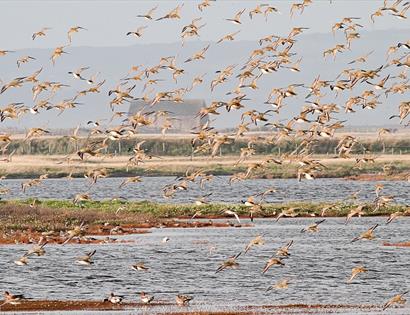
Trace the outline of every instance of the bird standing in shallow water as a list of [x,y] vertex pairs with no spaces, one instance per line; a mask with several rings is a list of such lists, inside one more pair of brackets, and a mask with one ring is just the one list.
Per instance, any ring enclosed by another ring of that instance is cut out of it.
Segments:
[[113,304],[121,304],[121,303],[123,300],[123,296],[119,296],[114,294],[115,293],[110,293],[110,294],[107,299],[106,297],[104,300],[104,302],[109,302]]
[[176,304],[179,306],[188,306],[190,301],[194,298],[192,296],[184,295],[177,295],[176,298]]
[[17,305],[26,300],[28,299],[23,296],[25,295],[19,294],[11,294],[10,292],[6,291],[4,293],[4,300],[3,304],[0,305],[1,306],[6,304]]
[[151,296],[142,291],[141,293],[140,291],[140,300],[145,304],[149,304],[154,300],[154,296]]

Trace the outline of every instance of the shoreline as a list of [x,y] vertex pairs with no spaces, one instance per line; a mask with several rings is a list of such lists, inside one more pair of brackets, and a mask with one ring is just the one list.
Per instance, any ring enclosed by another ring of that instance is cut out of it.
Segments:
[[[193,204],[166,204],[147,202],[127,202],[116,200],[94,201],[84,202],[82,209],[68,200],[36,200],[33,204],[33,199],[0,201],[0,245],[21,244],[32,244],[42,238],[52,244],[63,244],[68,238],[67,233],[83,224],[82,231],[68,242],[75,244],[93,244],[131,242],[126,240],[117,240],[116,237],[123,235],[151,233],[152,228],[239,228],[254,226],[259,219],[275,219],[280,215],[282,220],[297,218],[316,218],[346,217],[350,211],[357,208],[357,204],[344,202],[328,203],[299,202],[271,204],[263,204],[253,215],[255,222],[250,221],[250,208],[240,204],[207,204],[199,207]],[[374,212],[374,204],[363,204],[363,216],[386,216],[399,211],[405,216],[409,216],[410,212],[408,207],[404,205],[389,204]],[[224,213],[228,209],[235,212],[239,216],[240,223],[234,216]],[[281,215],[287,211],[292,211],[290,215]]]
[[[333,173],[329,174],[323,173],[316,176],[316,179],[341,179],[357,181],[410,181],[410,171],[402,172],[391,175],[387,175],[378,173],[363,173],[351,175],[337,174]],[[130,170],[129,172],[121,171],[111,171],[110,175],[104,178],[125,178],[133,176],[150,177],[180,177],[185,176],[186,172],[172,172],[168,171],[158,172],[152,172],[148,173],[142,169],[140,170]],[[7,173],[4,179],[11,180],[28,180],[37,178],[46,173],[42,172],[33,172],[29,173]],[[48,174],[48,179],[64,179],[71,174],[71,178],[66,180],[77,179],[84,179],[84,173],[55,172]],[[289,174],[285,175],[281,174],[266,174],[262,175],[253,175],[247,179],[297,179],[297,174]],[[219,176],[232,176],[240,172],[218,171],[209,170],[206,175]]]
[[[341,311],[345,310],[347,311],[364,310],[368,311],[375,310],[380,311],[383,306],[372,304],[365,305],[345,304],[296,304],[274,305],[252,305],[239,307],[235,310],[217,310],[207,311],[199,309],[191,310],[196,306],[188,307],[178,307],[174,304],[166,302],[158,301],[148,305],[138,302],[124,302],[120,304],[113,304],[109,302],[86,300],[77,300],[73,301],[67,300],[26,300],[17,305],[5,304],[0,308],[0,312],[27,312],[50,311],[63,311],[67,312],[84,311],[135,311],[143,309],[145,310],[159,308],[154,314],[191,315],[243,315],[260,314],[283,314],[294,314],[293,312],[298,311],[309,310],[309,314],[323,314],[323,312]],[[169,307],[171,311],[165,311],[163,307]],[[0,304],[4,304],[1,300]]]

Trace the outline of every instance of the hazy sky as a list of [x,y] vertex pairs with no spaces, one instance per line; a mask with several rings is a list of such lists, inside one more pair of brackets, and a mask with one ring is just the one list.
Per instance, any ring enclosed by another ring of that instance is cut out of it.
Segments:
[[[267,110],[267,105],[263,103],[272,87],[282,87],[292,83],[311,83],[314,77],[320,74],[322,79],[333,80],[349,61],[375,49],[366,66],[376,68],[386,62],[385,54],[388,47],[409,39],[410,19],[400,20],[386,13],[373,24],[370,20],[370,15],[384,4],[382,0],[351,0],[339,1],[317,0],[307,7],[301,16],[297,11],[291,19],[289,13],[291,4],[302,0],[284,1],[239,1],[217,0],[202,12],[197,9],[198,1],[105,1],[93,0],[71,1],[56,0],[44,1],[0,1],[0,50],[18,50],[17,52],[0,58],[0,78],[6,82],[14,78],[32,73],[42,67],[41,80],[57,81],[70,85],[52,98],[53,105],[74,95],[79,91],[89,87],[82,81],[74,79],[66,73],[82,66],[90,66],[87,76],[100,72],[98,80],[107,80],[100,93],[81,98],[82,105],[74,110],[68,110],[58,116],[57,110],[45,111],[36,116],[29,115],[19,120],[5,121],[0,127],[12,125],[21,128],[44,126],[49,127],[74,127],[87,121],[110,117],[108,90],[116,86],[126,75],[132,65],[142,64],[146,67],[157,65],[161,56],[177,55],[177,64],[187,71],[175,84],[168,69],[153,77],[165,80],[154,87],[151,97],[157,92],[189,86],[196,75],[207,73],[204,84],[187,94],[186,98],[203,98],[208,102],[218,100],[230,100],[226,93],[237,85],[237,79],[230,80],[211,93],[209,87],[215,71],[234,63],[243,64],[252,50],[259,48],[258,39],[271,34],[287,36],[292,27],[298,26],[309,27],[305,34],[298,36],[298,41],[292,50],[298,53],[293,62],[303,56],[302,73],[293,73],[285,69],[262,77],[258,82],[260,89],[246,92],[252,99],[247,102],[247,109]],[[322,58],[323,50],[345,41],[343,31],[332,37],[331,26],[345,17],[359,17],[361,39],[353,42],[352,49],[338,56],[336,61]],[[383,104],[374,111],[355,114],[347,123],[385,124],[390,122],[387,117],[396,111],[401,99],[394,96],[386,100],[383,95]],[[31,86],[27,85],[20,89],[11,89],[0,96],[0,107],[12,102],[23,102],[28,107],[35,106],[31,96]],[[205,60],[186,64],[182,62],[205,45],[203,41],[216,41],[224,35],[240,30],[233,43],[212,44]],[[50,61],[50,55],[55,47],[67,44],[67,30],[76,24],[88,29],[73,35],[73,43],[66,50],[70,53],[60,58],[54,67]],[[181,46],[181,28],[199,16],[206,25],[200,31],[200,38],[188,39],[186,46]],[[153,19],[163,16],[178,5],[182,5],[181,20],[148,21],[137,16],[158,5]],[[247,13],[259,3],[268,4],[278,8],[282,14],[271,13],[266,22],[263,15],[257,15],[251,21]],[[223,113],[217,117],[216,127],[230,127],[239,122],[240,112]],[[304,97],[285,107],[282,118],[291,118],[304,104]],[[346,97],[358,95],[361,91],[348,91],[336,99],[330,92],[326,101],[335,102],[343,108]],[[38,59],[18,69],[16,65],[17,58],[31,53]],[[233,17],[242,8],[248,9],[242,17],[242,25],[234,25],[224,19]],[[148,26],[141,38],[126,36],[127,32],[144,25]],[[46,37],[32,40],[31,35],[44,27],[50,27]],[[137,82],[137,87],[133,92],[135,97],[142,97],[144,82]],[[127,111],[129,104],[125,104],[117,110]],[[402,70],[395,67],[386,70],[392,72]],[[163,46],[147,46],[154,43]],[[234,46],[238,51],[230,51]],[[234,76],[240,71],[238,66]],[[140,47],[146,44],[146,50]],[[112,47],[103,49],[98,47]]]
[[[201,31],[201,40],[209,41],[239,28],[223,19],[233,17],[236,12],[243,8],[251,9],[258,3],[264,3],[272,5],[278,8],[282,14],[272,14],[266,22],[262,15],[257,16],[250,24],[246,11],[243,26],[237,40],[253,40],[259,35],[275,33],[286,34],[292,26],[307,26],[311,28],[309,33],[322,32],[328,32],[335,21],[343,17],[350,16],[364,17],[360,22],[370,30],[409,28],[410,24],[406,21],[397,22],[397,18],[387,15],[382,18],[378,18],[375,24],[370,23],[369,15],[382,5],[383,1],[377,0],[332,0],[316,0],[305,11],[301,16],[297,12],[291,20],[289,16],[289,8],[291,4],[299,1],[240,1],[218,0],[202,13],[197,9],[197,4],[202,1],[174,1],[170,0],[156,1],[134,1],[116,0],[111,1],[89,0],[73,1],[65,0],[34,1],[14,0],[10,1],[0,1],[0,24],[2,31],[0,35],[0,49],[17,49],[33,47],[54,47],[67,41],[66,32],[72,25],[81,25],[90,31],[77,34],[72,46],[123,46],[135,44],[135,39],[125,36],[126,32],[139,26],[148,25],[145,34],[142,38],[138,39],[138,43],[159,43],[179,41],[181,26],[198,16],[203,16],[203,22],[207,24]],[[183,3],[182,19],[178,21],[147,21],[136,16],[144,13],[155,6],[159,6],[153,17],[158,17],[165,14],[177,5]],[[46,39],[31,41],[31,34],[43,27],[52,27]]]

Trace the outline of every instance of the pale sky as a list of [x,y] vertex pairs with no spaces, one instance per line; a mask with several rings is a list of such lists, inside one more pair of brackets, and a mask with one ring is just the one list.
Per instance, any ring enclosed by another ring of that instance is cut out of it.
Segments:
[[[2,30],[0,34],[0,49],[13,49],[54,47],[66,43],[66,32],[71,26],[80,25],[88,29],[88,32],[77,34],[72,46],[125,46],[134,44],[136,39],[125,36],[126,32],[145,25],[149,26],[143,37],[139,39],[137,43],[159,43],[179,41],[181,26],[199,16],[203,16],[203,22],[207,24],[201,31],[201,40],[210,41],[229,32],[241,29],[238,40],[250,40],[262,35],[271,33],[284,34],[293,26],[306,26],[310,27],[309,33],[327,33],[335,21],[346,16],[356,16],[364,18],[359,22],[369,30],[396,29],[409,29],[410,25],[408,21],[399,21],[394,17],[386,14],[373,25],[370,21],[370,12],[374,12],[384,2],[379,0],[332,0],[316,0],[305,11],[301,16],[297,12],[291,20],[288,13],[290,5],[299,1],[239,1],[219,0],[211,2],[211,6],[202,13],[197,9],[197,4],[202,1],[181,1],[165,0],[161,1],[91,0],[72,1],[68,0],[30,1],[18,0],[6,1],[2,0],[0,4],[0,25]],[[233,17],[237,11],[243,8],[253,9],[257,3],[269,4],[278,8],[282,14],[271,14],[267,23],[262,15],[257,16],[250,24],[246,11],[243,18],[243,26],[239,27],[223,19]],[[136,16],[144,13],[155,6],[159,6],[153,17],[158,17],[165,14],[177,5],[183,3],[182,19],[178,21],[147,21]],[[51,27],[47,37],[40,40],[32,41],[31,34],[44,27]]]
[[[300,37],[293,50],[298,53],[294,61],[303,56],[302,73],[292,73],[285,69],[260,79],[261,89],[246,92],[252,99],[246,104],[259,110],[269,109],[263,103],[272,87],[282,87],[292,83],[310,84],[314,77],[321,74],[323,79],[333,80],[349,61],[375,49],[365,67],[378,67],[386,62],[385,53],[388,47],[409,39],[410,19],[400,20],[386,12],[383,17],[378,17],[373,25],[369,16],[384,4],[382,0],[344,0],[316,0],[306,8],[301,16],[297,11],[291,19],[289,13],[290,5],[302,0],[284,1],[239,1],[217,0],[202,12],[197,9],[198,1],[114,1],[84,0],[80,1],[56,0],[48,1],[0,0],[0,50],[17,50],[17,52],[0,58],[0,79],[6,82],[13,78],[30,74],[42,67],[41,80],[57,81],[70,85],[52,98],[54,104],[71,97],[84,88],[84,81],[75,80],[66,73],[82,66],[91,66],[86,75],[90,76],[99,72],[99,80],[107,80],[100,93],[87,96],[81,99],[82,105],[74,110],[67,110],[60,116],[54,109],[35,116],[29,115],[17,121],[6,120],[0,127],[11,125],[20,128],[39,126],[66,128],[85,124],[87,120],[110,117],[108,90],[120,83],[132,65],[142,64],[146,67],[157,65],[161,56],[177,56],[177,64],[187,70],[177,84],[168,76],[170,71],[162,71],[156,78],[163,79],[152,94],[170,89],[189,87],[195,75],[207,73],[204,84],[187,94],[186,98],[204,98],[206,102],[228,100],[227,92],[234,88],[236,80],[232,79],[211,93],[209,87],[215,71],[230,64],[243,63],[251,51],[259,48],[258,39],[271,34],[287,36],[293,27],[309,27]],[[338,56],[335,62],[331,58],[323,59],[323,50],[346,40],[341,30],[334,38],[331,31],[331,25],[345,17],[359,17],[361,39],[352,43],[352,49]],[[387,117],[395,111],[401,99],[394,96],[387,99],[381,99],[385,104],[378,106],[377,110],[351,115],[349,121],[356,125],[365,122],[369,124],[381,124],[390,123]],[[26,85],[22,88],[10,90],[0,96],[0,107],[12,102],[23,102],[28,107],[35,106],[31,96],[31,86]],[[212,44],[204,61],[186,64],[182,62],[209,41],[215,42],[225,34],[240,30],[233,43]],[[70,27],[80,25],[88,30],[74,34],[71,46],[67,48],[68,54],[60,58],[54,67],[49,59],[54,48],[68,43],[67,32]],[[196,17],[202,17],[200,24],[207,23],[200,31],[200,38],[188,39],[186,46],[181,46],[181,29]],[[271,13],[266,22],[263,15],[257,15],[251,21],[247,13],[259,3],[277,7],[282,14]],[[219,115],[215,123],[218,128],[231,127],[239,122],[240,112]],[[182,3],[181,20],[154,21]],[[285,108],[283,115],[293,115],[305,104],[302,97]],[[37,59],[18,69],[16,65],[17,58],[32,53]],[[241,19],[242,25],[235,25],[224,19],[233,17],[239,10],[247,8]],[[127,32],[142,26],[147,26],[141,38],[126,36]],[[137,17],[157,5],[158,9],[154,13],[154,20],[150,21]],[[50,27],[46,37],[31,40],[32,34],[44,27]],[[343,108],[346,97],[354,96],[361,91],[354,91],[352,96],[348,92],[336,99],[325,100],[337,102]],[[138,82],[133,96],[141,98],[143,82]],[[117,110],[127,111],[129,104],[125,104]],[[165,44],[159,49],[148,44]],[[402,69],[388,68],[391,73]],[[232,52],[229,47],[242,47]],[[239,74],[238,66],[234,75]],[[399,53],[405,52],[403,47]],[[241,45],[245,41],[251,41]]]

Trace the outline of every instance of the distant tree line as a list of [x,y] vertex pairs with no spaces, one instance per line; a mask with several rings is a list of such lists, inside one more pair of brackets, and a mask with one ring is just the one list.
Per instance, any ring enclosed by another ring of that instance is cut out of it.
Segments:
[[[75,153],[80,148],[86,144],[85,140],[81,140],[76,143],[72,141],[67,137],[46,138],[32,139],[31,141],[15,140],[10,143],[8,153],[16,150],[15,154],[24,155],[65,155]],[[176,139],[168,138],[156,138],[154,139],[145,139],[143,147],[147,153],[158,156],[192,156],[194,149],[189,138]],[[390,154],[410,154],[410,139],[405,139],[399,140],[389,139],[384,141],[376,140],[368,140],[360,142],[355,148],[353,153],[360,154],[379,154],[383,153]],[[300,141],[288,140],[283,140],[278,143],[274,143],[268,144],[264,142],[256,142],[253,146],[256,154],[267,155],[276,155],[294,152],[300,145]],[[142,138],[133,138],[116,141],[107,140],[104,153],[119,155],[132,155],[132,150],[136,143],[143,140]],[[322,139],[310,148],[312,154],[322,154],[335,155],[337,152],[338,139]],[[242,148],[248,147],[248,142],[242,139],[240,139],[229,144],[222,145],[220,152],[223,155],[236,155],[240,154]],[[90,141],[102,141],[102,139],[94,138]]]

